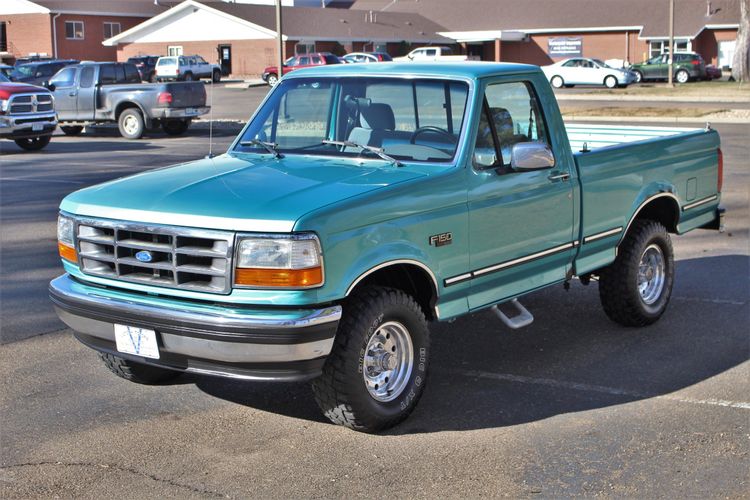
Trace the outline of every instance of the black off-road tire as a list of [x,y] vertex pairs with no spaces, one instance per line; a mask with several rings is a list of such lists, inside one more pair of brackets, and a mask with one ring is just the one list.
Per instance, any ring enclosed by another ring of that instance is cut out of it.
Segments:
[[[672,244],[667,230],[661,223],[650,220],[635,220],[620,246],[615,262],[600,272],[599,281],[599,293],[601,302],[605,312],[610,319],[624,326],[642,327],[654,323],[662,316],[670,300],[674,279],[674,261]],[[641,258],[648,247],[653,244],[657,245],[661,251],[664,261],[664,285],[658,298],[651,304],[645,303],[638,289],[638,275]]]
[[42,149],[48,145],[51,139],[51,135],[47,135],[43,136],[40,136],[28,138],[23,138],[15,139],[14,142],[20,147],[25,150],[30,151],[37,151]]
[[[332,351],[325,363],[322,376],[313,381],[312,386],[316,401],[326,417],[336,424],[345,426],[358,431],[377,432],[394,426],[408,417],[415,407],[424,390],[429,360],[430,344],[428,327],[423,311],[413,298],[401,290],[382,287],[368,287],[357,292],[348,299],[344,306],[344,313],[340,322]],[[407,383],[396,398],[387,402],[378,401],[368,392],[363,375],[363,360],[369,339],[385,322],[397,321],[407,328],[413,345],[413,367]]]
[[128,360],[106,353],[98,353],[101,360],[110,371],[119,377],[135,383],[150,385],[162,383],[175,378],[181,374],[181,372],[147,365]]
[[82,126],[60,126],[61,131],[66,135],[69,136],[76,136],[80,135],[83,131],[84,127]]
[[188,129],[190,125],[191,121],[187,120],[174,119],[172,120],[166,120],[162,121],[161,125],[162,129],[167,135],[174,136],[178,136],[184,134]]
[[145,122],[142,114],[138,108],[127,108],[118,116],[118,126],[121,136],[127,139],[132,140],[140,139],[142,137],[145,130]]

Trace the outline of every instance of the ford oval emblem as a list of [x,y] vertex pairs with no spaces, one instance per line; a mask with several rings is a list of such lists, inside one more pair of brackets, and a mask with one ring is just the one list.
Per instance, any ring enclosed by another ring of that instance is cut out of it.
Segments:
[[144,250],[143,250],[136,253],[135,257],[138,261],[147,263],[152,261],[153,259],[153,255],[150,251]]

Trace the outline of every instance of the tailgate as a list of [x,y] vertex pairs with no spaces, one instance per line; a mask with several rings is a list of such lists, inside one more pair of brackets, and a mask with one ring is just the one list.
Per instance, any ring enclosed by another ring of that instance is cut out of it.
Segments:
[[172,108],[199,107],[203,107],[206,103],[206,93],[204,84],[201,82],[175,82],[164,84],[165,90],[171,93],[172,97],[172,103],[168,106]]

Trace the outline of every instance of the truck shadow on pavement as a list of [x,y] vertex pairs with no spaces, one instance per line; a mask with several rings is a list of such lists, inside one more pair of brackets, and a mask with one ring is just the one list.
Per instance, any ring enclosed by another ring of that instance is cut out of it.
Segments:
[[[576,282],[568,293],[558,286],[526,297],[523,302],[536,316],[536,322],[521,331],[508,331],[489,310],[461,318],[451,324],[432,324],[433,351],[427,387],[419,405],[409,419],[386,434],[395,435],[501,427],[531,422],[562,414],[595,409],[663,396],[680,402],[680,397],[671,394],[722,373],[746,361],[750,356],[748,336],[749,259],[741,254],[677,261],[677,277],[671,303],[664,317],[654,325],[639,329],[621,327],[607,319],[600,305],[596,283],[585,287]],[[318,410],[307,384],[282,384],[250,383],[196,376],[183,376],[180,383],[194,382],[205,393],[237,404],[305,420],[327,422]]]

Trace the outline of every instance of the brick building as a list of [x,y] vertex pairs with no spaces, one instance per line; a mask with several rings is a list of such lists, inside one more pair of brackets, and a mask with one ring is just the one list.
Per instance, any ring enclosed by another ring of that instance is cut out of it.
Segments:
[[86,60],[115,60],[116,48],[102,45],[102,41],[131,28],[167,9],[155,4],[153,0],[34,0],[0,0],[0,60],[11,62],[20,57],[35,55]]
[[[545,65],[572,55],[637,62],[668,51],[668,0],[525,0],[521,2],[506,0],[357,0],[351,8],[360,10],[395,13],[419,13],[446,28],[439,33],[460,43],[466,52],[486,60],[517,62]],[[739,0],[675,0],[675,51],[694,51],[700,53],[707,62],[723,66],[731,65],[740,16]]]
[[[150,54],[172,55],[197,54],[209,61],[218,62],[220,54],[229,60],[222,65],[233,75],[260,75],[265,67],[276,64],[275,8],[271,6],[204,0],[187,0],[149,20],[104,42],[108,46],[116,48],[118,60],[123,61],[132,56]],[[403,52],[408,45],[451,44],[452,40],[436,33],[444,28],[418,14],[410,13],[384,13],[372,14],[346,9],[328,9],[308,7],[284,7],[283,12],[284,58],[298,53],[321,52],[343,53],[366,50],[380,50],[395,54]]]

